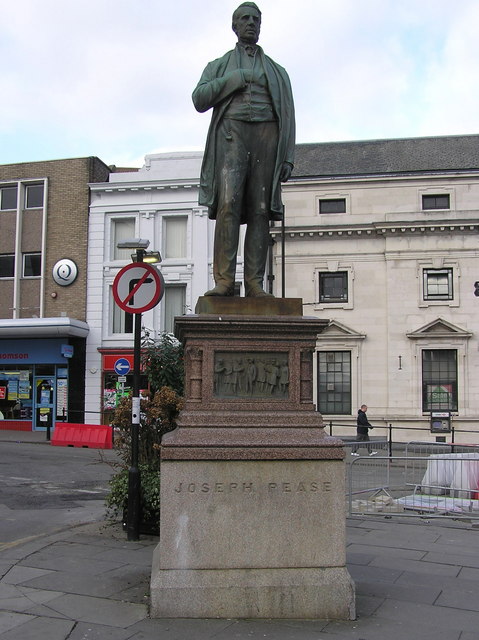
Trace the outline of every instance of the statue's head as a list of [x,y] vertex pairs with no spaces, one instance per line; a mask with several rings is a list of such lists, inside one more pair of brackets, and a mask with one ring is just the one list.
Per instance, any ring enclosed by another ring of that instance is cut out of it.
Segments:
[[261,12],[254,2],[244,2],[234,11],[232,21],[232,28],[238,38],[238,41],[249,44],[256,44],[259,38],[261,22]]

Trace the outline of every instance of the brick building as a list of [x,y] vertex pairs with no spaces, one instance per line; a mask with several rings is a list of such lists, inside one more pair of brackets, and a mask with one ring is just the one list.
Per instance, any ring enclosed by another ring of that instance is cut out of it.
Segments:
[[70,422],[83,422],[85,378],[85,344],[89,328],[86,322],[88,216],[90,196],[89,184],[108,180],[110,169],[96,157],[0,165],[0,428],[29,430],[53,427],[56,420],[66,416]]

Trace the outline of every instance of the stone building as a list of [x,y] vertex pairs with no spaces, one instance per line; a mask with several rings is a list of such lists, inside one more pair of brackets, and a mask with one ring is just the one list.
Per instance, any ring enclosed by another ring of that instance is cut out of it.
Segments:
[[84,417],[85,346],[88,329],[86,318],[87,244],[89,202],[89,183],[108,180],[109,168],[96,157],[0,165],[0,428],[25,430],[54,428],[55,421],[65,417],[71,422],[82,422]]
[[[479,436],[461,432],[479,429],[479,337],[478,326],[479,298],[474,295],[475,282],[479,280],[479,135],[311,144],[298,144],[293,178],[282,188],[286,211],[285,228],[284,288],[286,297],[302,297],[305,314],[329,319],[329,328],[320,335],[317,342],[316,391],[317,407],[327,421],[353,426],[359,405],[366,403],[371,424],[405,428],[393,431],[396,441],[423,438],[428,434],[432,411],[451,412],[457,441],[476,442]],[[275,241],[275,289],[281,293],[281,229],[273,229]],[[373,435],[386,434],[377,428]]]

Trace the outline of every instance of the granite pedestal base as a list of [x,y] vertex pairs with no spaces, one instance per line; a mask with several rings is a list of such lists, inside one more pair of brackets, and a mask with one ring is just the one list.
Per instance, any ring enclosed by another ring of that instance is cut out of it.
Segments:
[[354,585],[345,565],[345,481],[343,442],[324,433],[322,418],[312,403],[312,354],[318,334],[327,326],[327,321],[287,314],[289,309],[297,310],[298,304],[267,300],[269,314],[274,310],[278,315],[249,315],[261,301],[228,300],[227,314],[217,315],[219,302],[202,306],[210,312],[176,319],[176,333],[185,345],[186,397],[178,428],[163,439],[161,451],[161,512],[160,541],[154,553],[151,583],[151,616],[156,617],[225,618],[306,618],[353,619],[355,615]]
[[155,551],[151,584],[151,616],[156,617],[229,618],[311,618],[354,619],[354,586],[345,565],[344,466],[341,460],[298,460],[250,461],[162,461],[162,478],[160,542]]

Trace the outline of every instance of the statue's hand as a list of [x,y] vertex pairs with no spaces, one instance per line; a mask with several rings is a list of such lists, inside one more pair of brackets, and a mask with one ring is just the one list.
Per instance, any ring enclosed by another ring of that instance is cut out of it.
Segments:
[[243,76],[246,83],[248,83],[252,82],[253,78],[253,70],[251,69],[242,69]]
[[289,179],[291,175],[293,169],[293,165],[288,162],[283,162],[280,173],[280,181],[283,182],[287,182]]

